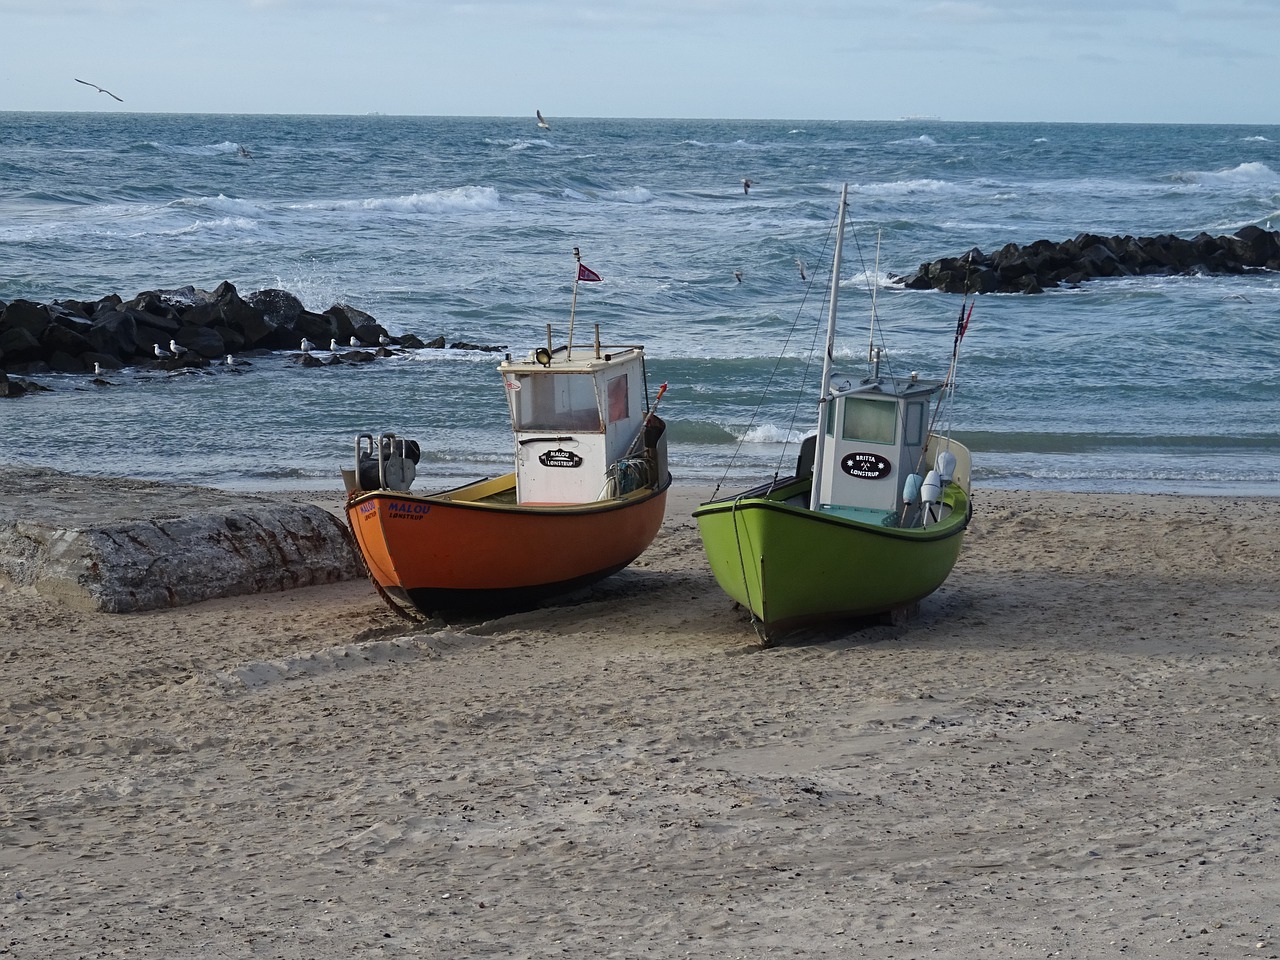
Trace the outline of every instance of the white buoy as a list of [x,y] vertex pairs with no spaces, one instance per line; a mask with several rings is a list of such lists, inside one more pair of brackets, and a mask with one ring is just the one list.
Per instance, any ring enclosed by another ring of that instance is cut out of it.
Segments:
[[944,485],[953,479],[957,463],[957,459],[953,453],[949,450],[944,450],[937,455],[936,460],[936,467],[941,481]]
[[903,500],[906,505],[914,505],[919,499],[923,478],[917,473],[913,473],[908,475],[904,483],[903,490]]
[[940,511],[942,484],[938,472],[934,470],[930,470],[925,477],[921,489],[921,497],[923,508],[922,525],[924,526],[937,521],[940,517]]

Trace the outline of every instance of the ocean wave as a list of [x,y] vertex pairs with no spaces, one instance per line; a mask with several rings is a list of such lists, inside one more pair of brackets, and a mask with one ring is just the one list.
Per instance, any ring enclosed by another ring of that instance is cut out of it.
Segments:
[[1250,453],[1273,457],[1280,451],[1280,434],[1213,436],[1185,435],[1141,435],[998,431],[956,431],[956,438],[974,450],[998,453],[1014,453],[1076,456],[1082,454],[1131,451],[1145,453],[1188,453],[1205,455]]
[[704,444],[712,444],[716,445],[736,443],[739,438],[720,424],[706,420],[688,419],[667,416],[669,436],[673,443]]
[[1242,162],[1233,168],[1216,171],[1189,171],[1172,174],[1169,179],[1175,182],[1198,184],[1246,184],[1261,183],[1265,184],[1280,183],[1280,176],[1265,163],[1257,161]]
[[770,424],[750,428],[742,438],[745,443],[768,444],[799,444],[811,430],[790,430]]
[[165,154],[209,157],[232,154],[238,155],[240,150],[240,144],[228,140],[213,144],[190,146],[151,141],[147,141],[139,145],[142,149],[148,149]]
[[216,233],[225,232],[233,232],[237,234],[258,229],[257,221],[249,218],[237,216],[228,216],[207,220],[197,221],[183,227],[169,231],[161,231],[159,235],[176,236],[210,232]]
[[499,147],[514,151],[522,151],[534,148],[544,148],[551,149],[555,148],[555,144],[544,138],[485,138],[483,142],[491,146]]
[[570,188],[565,188],[562,194],[564,198],[579,201],[611,201],[632,204],[650,203],[654,198],[653,193],[644,187],[634,187],[613,190],[606,190],[588,193],[581,190]]
[[955,191],[959,189],[957,185],[950,181],[927,178],[895,181],[883,183],[868,183],[851,185],[850,192],[854,194],[871,195],[905,195],[927,193],[940,193],[946,191]]
[[263,211],[257,204],[247,200],[226,197],[223,193],[213,197],[200,197],[182,198],[171,202],[168,206],[177,208],[186,207],[211,210],[227,214],[248,217],[261,216]]
[[360,200],[335,200],[313,201],[290,205],[289,209],[349,212],[442,213],[490,211],[500,209],[501,199],[498,191],[490,187],[466,186],[452,189],[427,193],[417,193],[398,197],[372,198]]

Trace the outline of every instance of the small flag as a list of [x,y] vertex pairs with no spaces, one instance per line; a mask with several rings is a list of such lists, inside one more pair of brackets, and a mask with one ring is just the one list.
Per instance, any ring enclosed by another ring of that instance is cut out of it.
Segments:
[[601,282],[602,278],[599,274],[579,262],[577,280],[583,282]]

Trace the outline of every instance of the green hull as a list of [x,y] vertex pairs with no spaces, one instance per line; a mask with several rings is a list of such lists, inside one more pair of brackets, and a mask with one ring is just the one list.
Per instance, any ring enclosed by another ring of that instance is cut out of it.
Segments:
[[949,483],[942,497],[951,513],[928,528],[892,528],[811,510],[806,507],[811,481],[807,478],[747,492],[736,497],[704,503],[694,513],[709,562],[720,587],[732,598],[750,610],[766,640],[806,624],[881,614],[912,604],[936,590],[949,575],[957,559],[970,517],[969,496],[959,484]]

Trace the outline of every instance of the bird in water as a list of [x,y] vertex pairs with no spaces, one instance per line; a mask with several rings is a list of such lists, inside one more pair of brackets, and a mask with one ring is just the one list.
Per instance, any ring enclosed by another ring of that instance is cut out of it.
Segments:
[[801,280],[803,281],[807,280],[806,270],[806,266],[803,260],[797,259],[795,262],[799,270]]

